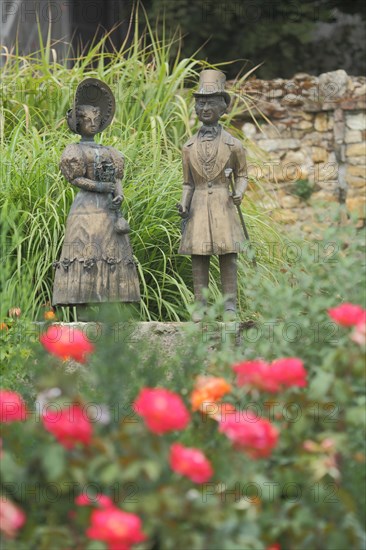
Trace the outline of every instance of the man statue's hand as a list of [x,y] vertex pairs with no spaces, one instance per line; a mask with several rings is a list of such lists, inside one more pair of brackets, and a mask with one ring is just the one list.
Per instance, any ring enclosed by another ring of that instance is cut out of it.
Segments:
[[189,214],[186,208],[184,207],[179,203],[177,203],[176,206],[178,210],[178,213],[182,219],[187,219]]
[[243,194],[242,194],[237,193],[232,196],[233,201],[236,206],[240,206],[241,203],[243,199]]

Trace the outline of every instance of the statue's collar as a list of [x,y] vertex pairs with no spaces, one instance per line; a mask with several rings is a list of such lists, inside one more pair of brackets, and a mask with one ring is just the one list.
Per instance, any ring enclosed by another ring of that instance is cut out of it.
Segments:
[[199,139],[203,141],[213,141],[219,135],[220,131],[220,125],[208,126],[203,125],[199,130],[198,135]]

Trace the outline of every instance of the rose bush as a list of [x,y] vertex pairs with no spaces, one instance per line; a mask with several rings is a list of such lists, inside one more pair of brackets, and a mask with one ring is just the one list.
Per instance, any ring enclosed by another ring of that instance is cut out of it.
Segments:
[[[8,519],[3,523],[1,544],[5,550],[37,548],[92,550],[133,548],[144,550],[177,548],[259,550],[278,548],[283,550],[363,548],[365,536],[362,524],[366,508],[360,490],[364,477],[364,360],[365,344],[362,318],[356,317],[346,327],[343,314],[335,320],[330,312],[345,303],[353,304],[352,312],[364,309],[357,302],[361,284],[352,266],[360,265],[357,249],[352,259],[344,255],[338,266],[308,265],[284,273],[284,283],[278,286],[250,278],[247,289],[250,307],[262,314],[241,333],[242,342],[232,331],[233,324],[219,326],[209,312],[206,326],[189,325],[172,355],[150,342],[133,341],[130,323],[113,319],[80,338],[81,349],[51,355],[39,342],[38,329],[19,320],[0,335],[5,345],[6,384],[5,403],[10,399],[17,407],[1,417],[3,442],[0,463],[2,499]],[[79,362],[85,359],[85,349],[89,350],[87,364]],[[294,327],[296,336],[283,328]],[[347,251],[355,245],[351,239]]]

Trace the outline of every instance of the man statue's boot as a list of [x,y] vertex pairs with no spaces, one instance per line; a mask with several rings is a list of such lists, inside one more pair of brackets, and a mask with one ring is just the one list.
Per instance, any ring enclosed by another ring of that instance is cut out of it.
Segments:
[[220,272],[222,287],[222,292],[225,296],[224,316],[224,320],[235,320],[237,308],[236,306],[237,298],[237,254],[234,253],[219,255]]
[[[209,278],[209,274],[210,256],[196,255],[192,255],[192,262],[193,284],[194,289],[195,301],[201,304],[203,309],[206,304],[206,300],[203,295],[203,289],[208,289]],[[202,320],[203,316],[203,311],[193,313],[192,319],[194,322],[198,322]]]

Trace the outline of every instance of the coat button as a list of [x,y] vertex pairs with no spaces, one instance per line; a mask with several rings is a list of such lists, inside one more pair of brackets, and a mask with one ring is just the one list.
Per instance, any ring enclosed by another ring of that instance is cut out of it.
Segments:
[[212,182],[210,182],[212,181],[208,182],[208,187],[211,188],[212,186]]

